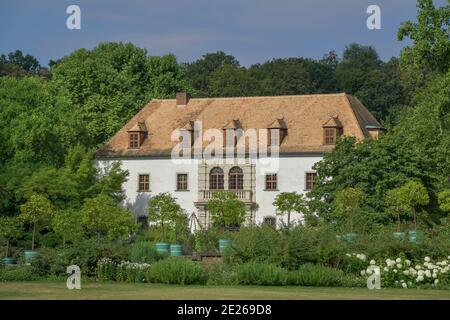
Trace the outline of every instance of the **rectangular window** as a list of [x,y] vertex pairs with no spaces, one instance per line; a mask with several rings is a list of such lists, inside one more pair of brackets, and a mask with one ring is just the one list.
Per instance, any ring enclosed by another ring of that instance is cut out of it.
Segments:
[[188,175],[186,174],[177,174],[177,191],[187,191],[188,189]]
[[274,228],[276,227],[276,218],[272,216],[267,216],[263,218],[263,222],[264,224]]
[[130,133],[129,136],[129,148],[138,148],[140,147],[139,142],[139,133]]
[[315,186],[317,179],[317,173],[312,172],[308,172],[307,174],[306,172],[306,190],[313,190],[311,189]]
[[267,175],[266,176],[266,190],[277,190],[277,174],[269,174]]
[[139,176],[139,180],[138,191],[141,192],[145,192],[149,191],[149,175],[147,174],[140,174]]
[[325,128],[324,131],[324,144],[335,144],[336,141],[335,134],[336,129],[334,128]]

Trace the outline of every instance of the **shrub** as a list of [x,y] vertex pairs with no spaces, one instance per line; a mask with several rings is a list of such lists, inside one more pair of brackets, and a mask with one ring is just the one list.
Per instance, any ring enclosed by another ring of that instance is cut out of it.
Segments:
[[131,282],[131,283],[138,282],[146,282],[146,273],[150,266],[149,264],[145,263],[135,263],[127,261],[123,261],[116,265],[115,273],[115,277],[117,281]]
[[53,276],[62,276],[66,275],[66,269],[70,264],[64,251],[48,248],[41,248],[39,251],[39,255],[33,259],[31,263],[31,267],[32,273],[40,277]]
[[291,271],[289,274],[288,282],[290,285],[309,286],[319,286],[323,287],[327,286],[331,287],[336,286],[341,286],[345,277],[345,275],[342,271],[335,269],[319,265],[307,264],[301,266],[295,271]]
[[15,281],[32,281],[37,279],[37,276],[33,274],[32,269],[28,266],[22,266],[20,267],[16,267],[0,268],[0,282]]
[[203,265],[208,275],[208,280],[207,285],[231,285],[235,284],[235,273],[232,268],[228,265],[223,263],[212,263],[214,264]]
[[96,278],[101,281],[106,281],[110,280],[112,281],[116,280],[116,272],[117,268],[116,263],[112,260],[108,258],[103,258],[98,260],[96,270]]
[[161,260],[166,256],[158,253],[153,243],[146,241],[143,242],[136,242],[131,246],[129,258],[131,262],[140,263],[152,263]]
[[237,266],[236,271],[236,280],[238,284],[245,285],[267,285],[274,286],[285,285],[287,281],[287,277],[288,271],[274,264],[253,262],[250,262]]
[[152,283],[175,284],[185,285],[192,284],[206,284],[208,278],[207,274],[200,264],[180,257],[171,257],[157,262],[150,266],[146,274],[147,281]]

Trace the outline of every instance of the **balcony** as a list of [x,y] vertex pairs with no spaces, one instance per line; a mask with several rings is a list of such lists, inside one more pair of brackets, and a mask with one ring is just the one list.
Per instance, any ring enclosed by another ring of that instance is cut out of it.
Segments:
[[199,193],[198,198],[198,202],[207,202],[214,197],[214,194],[218,192],[222,192],[233,193],[236,197],[238,199],[243,201],[244,202],[253,202],[252,194],[252,190],[200,190]]

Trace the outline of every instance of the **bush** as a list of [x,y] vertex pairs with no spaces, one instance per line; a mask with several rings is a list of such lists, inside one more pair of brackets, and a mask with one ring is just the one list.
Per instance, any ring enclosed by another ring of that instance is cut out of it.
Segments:
[[289,273],[288,284],[292,285],[307,286],[314,286],[327,287],[341,286],[343,283],[343,279],[347,277],[345,275],[342,271],[335,269],[319,265],[306,264],[299,267],[297,271],[292,271]]
[[157,262],[150,266],[146,274],[147,281],[152,283],[175,284],[183,285],[196,284],[202,285],[207,283],[208,275],[199,263],[193,262],[180,257],[171,257]]
[[141,242],[137,242],[132,245],[130,252],[129,258],[131,262],[140,263],[152,263],[163,259],[166,255],[159,254],[155,247],[153,243],[146,241]]
[[115,277],[117,281],[121,281],[133,283],[138,282],[146,282],[146,273],[150,266],[149,264],[145,263],[135,263],[127,261],[123,261],[116,266]]
[[214,264],[203,265],[208,275],[208,280],[207,285],[231,285],[235,284],[235,273],[229,265],[222,263],[212,263]]
[[115,281],[116,279],[116,274],[117,268],[116,263],[112,260],[108,258],[102,258],[97,261],[96,274],[96,278],[101,281]]
[[236,280],[237,284],[246,285],[257,285],[278,286],[286,284],[287,280],[288,271],[274,264],[253,262],[249,262],[244,264],[237,266],[236,271]]
[[28,266],[22,266],[20,267],[16,267],[0,268],[0,282],[15,281],[32,281],[37,279],[37,276],[33,274],[32,269]]
[[53,276],[62,276],[66,275],[66,269],[70,264],[64,251],[55,249],[47,248],[41,248],[39,251],[39,255],[33,259],[31,263],[31,267],[32,273],[40,277]]

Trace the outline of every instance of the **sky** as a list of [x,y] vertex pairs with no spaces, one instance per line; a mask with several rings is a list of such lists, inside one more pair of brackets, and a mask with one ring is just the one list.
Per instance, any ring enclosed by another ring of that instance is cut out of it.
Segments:
[[[384,61],[399,55],[401,48],[409,42],[398,42],[396,36],[401,21],[416,20],[416,0],[145,0],[37,0],[0,0],[0,55],[19,49],[38,58],[42,65],[47,65],[50,59],[56,60],[80,48],[92,49],[100,42],[114,41],[131,42],[139,47],[146,48],[150,55],[175,54],[180,62],[191,62],[210,52],[223,51],[234,56],[245,66],[266,61],[273,58],[302,57],[318,59],[331,50],[341,54],[346,45],[354,42],[375,47]],[[67,15],[66,8],[70,5],[79,5],[81,12],[81,30],[69,30],[66,25]],[[365,24],[369,15],[366,11],[369,5],[378,5],[381,10],[381,30],[369,30]],[[448,0],[434,0],[436,6],[444,5]]]

